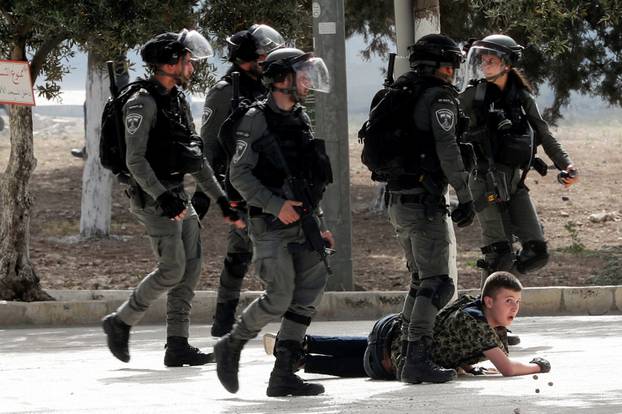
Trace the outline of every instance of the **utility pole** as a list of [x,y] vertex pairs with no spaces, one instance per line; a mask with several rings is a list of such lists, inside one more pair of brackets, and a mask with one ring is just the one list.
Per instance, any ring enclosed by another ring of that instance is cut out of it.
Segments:
[[334,182],[327,189],[322,205],[327,226],[334,234],[337,253],[329,259],[334,274],[328,278],[327,290],[353,290],[352,259],[352,244],[350,194],[347,94],[345,62],[345,24],[343,0],[314,0],[312,4],[314,53],[325,61],[329,72],[331,87],[330,94],[319,93],[315,95],[315,136],[325,140],[328,154],[331,160]]

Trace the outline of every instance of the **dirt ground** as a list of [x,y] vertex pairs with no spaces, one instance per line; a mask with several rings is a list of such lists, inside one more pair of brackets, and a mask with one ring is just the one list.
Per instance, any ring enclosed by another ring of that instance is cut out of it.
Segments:
[[[128,211],[128,201],[118,185],[113,190],[112,238],[101,240],[81,240],[79,236],[81,198],[82,161],[69,155],[70,148],[83,146],[82,118],[55,118],[35,115],[35,153],[38,163],[30,186],[35,199],[31,227],[31,257],[43,287],[49,289],[124,289],[134,287],[144,275],[153,269],[154,261],[148,240],[143,229]],[[532,172],[527,181],[552,250],[552,256],[547,268],[523,278],[525,286],[572,286],[596,284],[622,284],[622,213],[620,189],[622,182],[622,124],[617,123],[575,126],[565,125],[553,131],[571,155],[581,174],[580,182],[568,190],[556,183],[554,170],[544,178]],[[407,288],[409,279],[401,250],[385,215],[368,211],[376,190],[359,159],[361,147],[352,132],[350,139],[351,161],[351,193],[354,279],[356,290],[399,290]],[[214,289],[218,284],[226,241],[227,227],[214,210],[203,221],[202,235],[204,254],[204,268],[199,289]],[[479,254],[479,227],[477,223],[467,229],[457,229],[459,280],[459,288],[479,287],[479,271],[474,267]],[[0,171],[4,171],[8,161],[10,146],[8,130],[0,131]],[[246,279],[245,289],[260,290],[259,280],[253,276]],[[604,221],[599,221],[590,215],[606,212]],[[359,125],[352,125],[353,132]]]

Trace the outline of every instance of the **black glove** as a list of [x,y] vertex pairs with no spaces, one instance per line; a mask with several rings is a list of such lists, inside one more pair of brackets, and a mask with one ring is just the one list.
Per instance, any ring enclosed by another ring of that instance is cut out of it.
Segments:
[[163,211],[162,215],[170,218],[174,218],[183,212],[186,208],[186,202],[177,195],[167,190],[158,197],[156,201],[159,206]]
[[529,362],[532,363],[537,364],[540,368],[540,372],[542,373],[546,373],[550,371],[551,370],[551,366],[549,362],[545,359],[540,357],[535,357]]
[[465,203],[461,203],[455,208],[451,214],[452,220],[456,223],[458,227],[465,227],[470,225],[474,221],[475,213],[472,200]]
[[230,220],[234,222],[240,219],[239,213],[230,207],[229,200],[225,197],[224,196],[217,199],[217,203],[221,210],[223,215],[223,217],[229,218]]
[[203,192],[198,191],[194,193],[191,201],[194,208],[197,213],[200,221],[206,215],[209,209],[211,203],[211,199]]

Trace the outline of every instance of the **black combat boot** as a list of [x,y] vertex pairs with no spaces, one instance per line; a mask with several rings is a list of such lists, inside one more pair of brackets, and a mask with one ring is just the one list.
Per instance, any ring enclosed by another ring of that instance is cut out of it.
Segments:
[[404,340],[401,340],[400,343],[401,343],[400,352],[400,357],[397,361],[397,365],[395,373],[396,379],[396,380],[401,381],[401,376],[404,365],[405,365],[408,346],[408,341]]
[[204,365],[208,363],[214,362],[214,355],[211,353],[203,353],[197,348],[189,345],[187,338],[178,336],[171,336],[167,338],[166,349],[164,359],[165,366],[170,367],[181,367],[185,365],[195,366],[200,365]]
[[103,329],[107,336],[107,344],[111,352],[115,357],[124,362],[129,362],[130,358],[129,351],[129,335],[131,327],[120,320],[116,313],[111,313],[102,320]]
[[276,359],[273,371],[271,373],[267,390],[267,396],[272,397],[291,396],[310,396],[324,393],[325,390],[323,386],[319,384],[306,383],[301,378],[294,374],[297,366],[301,360],[303,352],[301,343],[291,340],[278,340],[275,350],[275,355]]
[[401,381],[413,384],[417,384],[422,382],[441,383],[447,382],[455,379],[457,375],[455,370],[451,369],[444,369],[433,362],[430,356],[429,350],[432,343],[432,339],[428,337],[422,337],[419,341],[408,342],[407,355],[406,361],[403,368],[401,376]]
[[211,328],[211,335],[215,337],[222,337],[231,331],[234,323],[235,323],[235,313],[239,300],[232,300],[222,303],[218,303],[214,317],[213,324]]
[[226,334],[214,345],[214,354],[217,366],[217,375],[219,380],[226,390],[232,393],[236,393],[239,388],[238,375],[240,358],[242,349],[247,340],[243,340],[234,338],[230,334]]

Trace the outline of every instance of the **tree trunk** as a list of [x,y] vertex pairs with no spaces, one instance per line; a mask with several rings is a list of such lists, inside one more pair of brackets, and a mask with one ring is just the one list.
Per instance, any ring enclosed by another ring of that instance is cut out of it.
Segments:
[[82,195],[80,229],[81,236],[86,238],[99,237],[106,237],[110,234],[111,218],[111,196],[113,177],[112,173],[101,166],[99,159],[99,140],[101,125],[101,116],[106,100],[109,95],[108,84],[108,77],[102,61],[92,53],[88,52],[88,66],[86,86],[86,111],[85,115],[86,151],[87,156],[85,162],[82,181]]
[[18,300],[25,301],[52,300],[54,299],[41,289],[38,277],[31,262],[29,254],[30,234],[30,214],[33,201],[28,189],[30,178],[36,166],[33,150],[33,136],[32,113],[31,107],[27,106],[9,105],[11,149],[8,166],[0,180],[1,215],[0,232],[0,300]]
[[421,37],[433,33],[440,33],[441,29],[440,24],[440,11],[439,0],[415,0],[415,41]]

